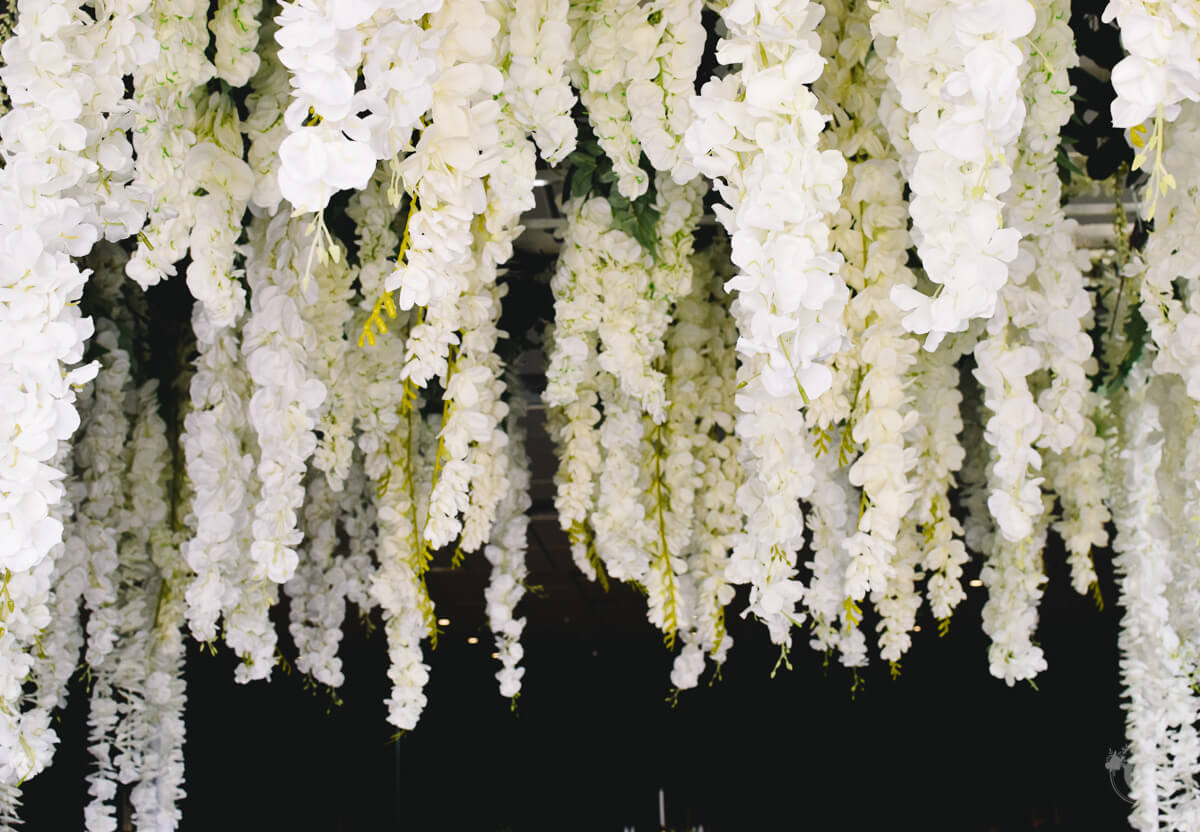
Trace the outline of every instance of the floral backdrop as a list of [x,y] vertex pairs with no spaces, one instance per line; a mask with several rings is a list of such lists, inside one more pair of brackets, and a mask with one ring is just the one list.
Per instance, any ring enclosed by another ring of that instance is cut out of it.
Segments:
[[[0,232],[0,828],[19,824],[21,786],[51,763],[59,738],[53,718],[77,672],[87,679],[90,773],[86,829],[115,830],[118,786],[128,789],[135,829],[175,829],[184,782],[184,653],[188,639],[238,656],[237,682],[266,679],[282,661],[334,691],[346,680],[338,649],[347,615],[376,615],[388,642],[389,720],[398,733],[418,727],[440,624],[426,578],[436,551],[490,563],[485,605],[501,697],[521,693],[528,514],[527,400],[513,357],[530,344],[545,357],[544,403],[557,458],[555,512],[583,576],[636,585],[674,663],[669,683],[682,692],[721,667],[732,647],[726,616],[755,619],[781,653],[811,647],[851,669],[880,661],[899,674],[923,605],[946,633],[964,596],[964,567],[981,568],[989,672],[1007,684],[1032,683],[1048,663],[1036,636],[1048,535],[1062,539],[1073,589],[1124,609],[1119,640],[1135,829],[1195,829],[1200,823],[1200,612],[1200,249],[1193,251],[1200,198],[1200,14],[1183,0],[1071,4],[1063,0],[268,0],[22,0],[3,18]],[[558,256],[546,276],[511,262],[525,216],[551,176],[564,222]],[[1084,194],[1113,200],[1109,246],[1085,247],[1063,205]],[[547,279],[554,304],[533,332],[504,331],[501,317]],[[1100,592],[1091,552],[1112,543],[1120,597]],[[282,655],[270,611],[283,602],[294,656]]]

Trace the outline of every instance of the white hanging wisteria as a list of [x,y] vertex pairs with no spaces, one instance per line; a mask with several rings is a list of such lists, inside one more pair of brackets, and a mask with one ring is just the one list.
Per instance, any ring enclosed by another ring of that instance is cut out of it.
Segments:
[[[515,701],[526,685],[524,643],[539,612],[528,546],[549,503],[577,569],[607,591],[610,578],[634,587],[671,657],[671,699],[728,666],[728,612],[762,623],[784,666],[796,636],[846,667],[855,688],[876,659],[896,676],[927,620],[944,636],[970,585],[980,587],[989,672],[1011,686],[1046,671],[1038,607],[1061,573],[1103,608],[1111,535],[1122,610],[1119,635],[1135,829],[1193,831],[1200,823],[1200,613],[1200,247],[1200,12],[1181,0],[1116,0],[1085,14],[1059,0],[592,0],[22,0],[0,10],[0,829],[20,824],[25,783],[51,763],[73,673],[87,685],[87,829],[177,829],[182,817],[186,639],[236,656],[235,682],[262,680],[290,664],[338,703],[357,667],[342,652],[349,617],[384,631],[388,663],[387,721],[400,732],[416,729],[429,701],[442,573],[492,568],[483,596],[501,696]],[[1070,219],[1072,200],[1116,194],[1112,228]],[[540,455],[543,426],[556,458]]]
[[829,248],[829,216],[835,211],[846,166],[840,151],[819,148],[819,138],[826,121],[807,85],[818,79],[824,63],[815,29],[824,12],[818,4],[797,0],[790,3],[732,4],[721,11],[729,34],[718,47],[718,60],[741,68],[706,82],[694,104],[697,116],[685,139],[698,169],[711,179],[727,205],[714,209],[732,239],[732,259],[740,271],[726,285],[736,293],[732,311],[738,323],[740,364],[737,427],[746,478],[738,493],[738,504],[748,519],[735,545],[728,573],[732,582],[752,584],[749,609],[768,627],[773,642],[790,646],[792,626],[801,623],[805,613],[798,607],[805,587],[796,578],[796,555],[803,542],[804,522],[797,501],[808,497],[815,486],[814,454],[805,429],[803,407],[829,389],[833,376],[825,361],[841,348],[844,335],[842,311],[849,294],[838,273],[841,258]]

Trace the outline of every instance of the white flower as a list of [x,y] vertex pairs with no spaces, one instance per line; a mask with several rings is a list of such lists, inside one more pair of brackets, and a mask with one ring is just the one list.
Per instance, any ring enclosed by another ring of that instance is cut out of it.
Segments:
[[520,640],[526,619],[515,617],[515,609],[524,594],[527,571],[525,559],[529,518],[526,513],[531,505],[529,494],[530,480],[529,462],[525,454],[523,421],[527,416],[522,392],[519,387],[514,389],[519,401],[510,411],[507,426],[508,443],[506,453],[508,489],[497,510],[496,524],[484,549],[484,554],[492,567],[491,578],[485,592],[489,625],[495,637],[498,657],[502,667],[496,674],[501,695],[511,699],[518,695],[524,670],[519,664],[524,654]]
[[813,454],[804,421],[803,406],[829,390],[833,375],[825,363],[844,346],[843,312],[848,292],[838,273],[841,259],[829,246],[829,216],[835,211],[846,167],[841,152],[819,148],[820,134],[826,122],[808,85],[819,76],[823,61],[815,28],[824,11],[819,5],[799,0],[788,3],[740,3],[721,10],[728,34],[718,45],[718,61],[742,64],[738,71],[707,82],[692,103],[696,116],[684,139],[696,167],[712,179],[726,204],[714,210],[732,238],[732,259],[740,271],[725,287],[736,292],[733,313],[738,325],[739,379],[737,431],[746,477],[736,499],[746,518],[745,532],[736,540],[726,576],[733,583],[752,583],[749,609],[767,624],[773,642],[789,646],[791,627],[804,619],[796,608],[804,589],[795,576],[795,556],[803,541],[803,519],[796,502],[809,496],[816,484]]
[[1129,54],[1113,68],[1112,81],[1116,96],[1112,105],[1113,125],[1124,128],[1140,125],[1162,108],[1167,120],[1172,121],[1178,116],[1181,101],[1200,99],[1200,35],[1197,31],[1195,11],[1186,4],[1177,2],[1148,3],[1143,0],[1110,0],[1101,16],[1104,23],[1116,20],[1121,33],[1122,44]]
[[[1008,264],[1016,257],[1019,234],[1003,226],[999,196],[1008,189],[1014,146],[1026,113],[1019,91],[1022,52],[1013,42],[1027,34],[1035,22],[1033,6],[1025,0],[1007,4],[993,1],[921,3],[913,0],[891,0],[881,3],[870,24],[897,98],[885,105],[897,118],[885,118],[893,142],[902,152],[902,166],[910,181],[914,241],[929,278],[941,287],[933,299],[909,286],[895,287],[891,297],[908,314],[903,321],[909,331],[928,335],[925,348],[933,350],[947,333],[963,331],[972,318],[992,316],[997,294],[1007,279]],[[943,33],[935,43],[927,39],[932,32]]]
[[[302,480],[307,461],[317,446],[313,430],[327,392],[307,358],[315,346],[315,334],[310,322],[318,281],[310,281],[306,291],[300,278],[310,242],[303,221],[281,213],[269,222],[257,220],[252,224],[251,239],[264,240],[263,249],[255,249],[247,264],[247,276],[252,291],[250,315],[244,327],[242,349],[253,387],[247,410],[261,450],[256,472],[262,484],[262,497],[255,507],[250,555],[258,576],[281,584],[291,577],[298,560],[295,548],[301,539],[296,514],[303,500]],[[323,268],[340,268],[335,262]]]
[[506,29],[508,64],[503,95],[515,118],[533,137],[543,157],[550,164],[557,164],[575,149],[576,127],[571,112],[576,99],[566,77],[566,67],[570,56],[571,32],[568,22],[570,0],[514,0]]

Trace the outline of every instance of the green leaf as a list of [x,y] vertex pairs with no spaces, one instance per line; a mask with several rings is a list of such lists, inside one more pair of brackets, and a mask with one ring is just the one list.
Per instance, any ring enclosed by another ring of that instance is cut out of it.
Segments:
[[1067,170],[1074,174],[1082,177],[1086,175],[1071,159],[1060,145],[1058,151],[1057,160],[1058,166]]
[[570,194],[571,198],[581,198],[587,196],[592,189],[592,178],[591,171],[581,166],[576,168],[572,171],[570,187]]
[[638,202],[634,202],[633,207],[634,226],[631,233],[634,238],[657,260],[656,248],[657,242],[657,223],[659,219],[659,213],[651,204],[644,204],[639,207]]

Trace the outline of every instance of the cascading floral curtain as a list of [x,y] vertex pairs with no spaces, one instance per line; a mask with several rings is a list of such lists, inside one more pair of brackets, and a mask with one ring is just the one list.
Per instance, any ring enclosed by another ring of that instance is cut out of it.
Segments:
[[[52,762],[68,680],[82,662],[90,681],[88,830],[115,830],[117,787],[128,786],[134,828],[174,829],[183,788],[184,640],[238,656],[237,682],[268,678],[282,659],[334,690],[350,671],[337,654],[349,610],[382,618],[390,664],[389,721],[402,732],[419,725],[439,621],[425,578],[438,551],[492,565],[483,603],[496,641],[500,695],[516,699],[521,689],[530,475],[525,442],[529,399],[540,395],[557,458],[554,505],[577,567],[592,581],[636,584],[674,662],[671,684],[690,689],[733,648],[725,616],[753,616],[786,659],[798,636],[853,669],[881,659],[898,674],[923,605],[946,631],[963,597],[964,570],[980,571],[990,673],[1012,686],[1047,668],[1036,634],[1048,535],[1063,539],[1074,589],[1102,602],[1091,553],[1112,541],[1124,615],[1120,640],[1136,829],[1194,829],[1200,822],[1197,668],[1200,661],[1200,312],[1197,308],[1200,120],[1200,15],[1181,0],[1072,5],[1063,0],[193,0],[23,0],[4,12],[0,156],[0,828],[19,824],[20,787]],[[543,175],[555,180],[563,225],[547,322],[534,336],[503,328],[530,274],[509,265]],[[1084,250],[1065,206],[1080,193],[1116,195],[1111,250]],[[545,389],[525,391],[510,359],[531,343],[545,360]],[[284,598],[295,657],[282,656],[270,611]],[[165,321],[154,295],[182,280],[187,300]],[[1120,52],[1092,49],[1106,31]]]

